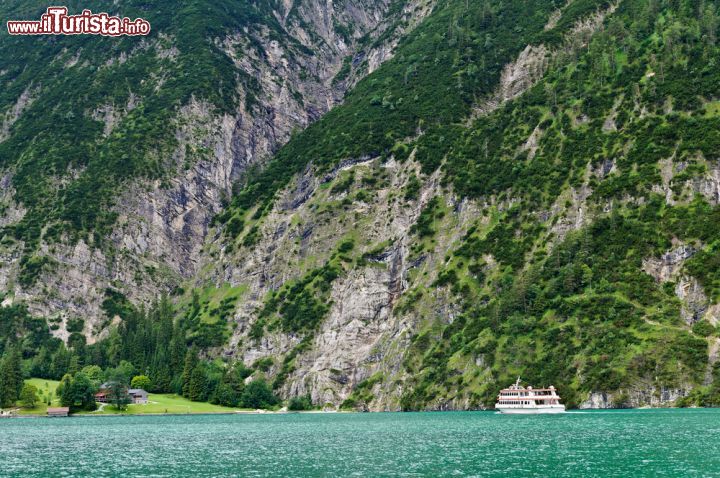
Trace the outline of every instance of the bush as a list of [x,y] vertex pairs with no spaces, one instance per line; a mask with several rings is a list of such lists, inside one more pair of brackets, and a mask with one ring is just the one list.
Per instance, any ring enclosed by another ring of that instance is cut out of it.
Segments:
[[692,328],[692,332],[696,335],[703,337],[707,337],[711,335],[716,334],[717,331],[715,327],[706,320],[700,320],[694,324]]
[[279,403],[279,399],[275,396],[267,382],[263,379],[256,379],[248,384],[243,392],[241,399],[242,406],[246,408],[259,409],[267,409],[271,408]]
[[152,390],[152,383],[149,377],[145,375],[140,375],[132,378],[131,384],[131,388],[135,389]]
[[20,394],[20,400],[22,407],[31,409],[35,407],[38,401],[37,390],[35,386],[28,384],[24,384]]
[[310,396],[297,397],[294,397],[289,400],[288,406],[288,410],[293,411],[303,411],[312,409],[312,402]]

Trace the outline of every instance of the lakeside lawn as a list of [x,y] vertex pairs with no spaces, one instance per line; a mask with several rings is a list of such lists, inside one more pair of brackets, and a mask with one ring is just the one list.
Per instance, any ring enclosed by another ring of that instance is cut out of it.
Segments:
[[231,413],[241,409],[225,407],[204,402],[194,402],[180,396],[173,394],[149,394],[149,403],[144,405],[136,404],[128,405],[127,410],[123,411],[116,410],[113,406],[108,404],[97,411],[93,412],[80,412],[81,415],[108,414],[121,415],[162,414],[164,413],[177,414],[210,413]]
[[52,380],[35,378],[29,379],[24,382],[35,386],[38,390],[38,402],[35,408],[31,409],[21,408],[19,412],[22,415],[46,415],[48,406],[47,404],[49,398],[52,407],[57,407],[61,406],[58,397],[56,397],[56,390],[60,382]]
[[[129,404],[126,411],[119,411],[110,405],[98,404],[99,410],[92,412],[79,412],[74,415],[93,415],[102,414],[125,415],[160,414],[166,413],[175,414],[220,413],[229,413],[244,409],[226,407],[204,402],[194,402],[175,394],[149,394],[149,403],[145,405]],[[42,416],[47,414],[47,401],[49,396],[52,407],[57,407],[61,406],[55,392],[60,382],[44,379],[33,378],[24,381],[35,386],[38,390],[39,401],[35,408],[31,409],[22,408],[19,412],[20,415],[31,415]]]

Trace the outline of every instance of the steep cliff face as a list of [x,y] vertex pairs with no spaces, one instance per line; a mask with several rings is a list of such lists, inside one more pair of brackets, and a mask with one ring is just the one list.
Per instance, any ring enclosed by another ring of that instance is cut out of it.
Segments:
[[[705,338],[697,323],[718,323],[709,278],[696,264],[698,250],[711,255],[715,235],[696,224],[717,215],[716,165],[711,146],[695,143],[684,133],[686,152],[672,151],[677,138],[646,137],[650,122],[669,113],[648,70],[653,47],[622,54],[633,17],[646,7],[634,2],[569,3],[556,9],[538,7],[538,36],[505,52],[493,83],[481,88],[470,105],[439,127],[429,117],[404,116],[404,105],[430,67],[404,64],[405,51],[365,81],[382,87],[374,91],[361,82],[344,106],[281,150],[276,161],[297,171],[286,183],[263,176],[247,181],[245,191],[252,191],[256,184],[280,189],[253,202],[242,192],[220,219],[195,285],[239,287],[246,291],[230,321],[232,337],[221,354],[261,367],[284,397],[309,395],[315,404],[373,410],[474,408],[491,405],[496,389],[520,373],[531,381],[561,383],[568,404],[594,408],[674,404],[695,387],[713,382],[715,337]],[[372,134],[378,123],[373,108],[399,120],[380,127],[390,142]],[[346,119],[368,124],[370,141]],[[645,143],[662,143],[668,147],[646,152]],[[654,166],[645,172],[639,162],[644,154]],[[430,20],[452,18],[451,7]],[[460,31],[449,34],[448,43],[469,33]],[[407,93],[392,88],[393,81],[403,84]],[[505,33],[495,29],[487,43]],[[621,54],[607,65],[602,58]],[[357,142],[346,145],[343,133]],[[418,36],[431,35],[420,26]],[[476,65],[489,60],[472,58]]]
[[[377,158],[347,164],[320,178],[309,175],[302,176],[280,197],[277,208],[260,224],[258,246],[228,254],[223,248],[213,261],[215,282],[247,286],[241,309],[232,320],[237,324],[225,352],[250,364],[267,357],[276,360],[271,372],[281,374],[283,359],[305,340],[310,340],[306,353],[298,354],[294,366],[283,371],[287,376],[283,392],[290,396],[310,395],[315,403],[337,405],[347,398],[358,383],[379,372],[402,374],[401,361],[416,321],[409,319],[403,320],[393,310],[409,286],[411,273],[420,269],[433,271],[436,259],[412,253],[412,228],[425,205],[441,191],[437,178],[418,188],[416,200],[408,201],[397,191],[403,191],[411,180],[417,181],[417,163],[380,162]],[[309,335],[273,330],[254,337],[253,331],[268,294],[332,262],[340,243],[345,244],[340,274],[326,293],[315,291],[314,295],[329,304],[327,316],[322,318],[317,330]],[[348,185],[340,191],[337,184]]]
[[[4,243],[0,286],[10,301],[26,302],[34,314],[59,317],[63,325],[54,333],[67,339],[65,327],[68,318],[87,317],[85,334],[93,339],[108,324],[100,307],[109,288],[116,289],[136,301],[146,301],[173,288],[196,272],[209,222],[232,193],[232,186],[250,165],[263,163],[296,131],[303,129],[341,101],[346,90],[381,61],[391,57],[394,46],[402,35],[429,12],[432,2],[404,2],[401,8],[390,1],[357,2],[285,2],[266,12],[265,23],[249,23],[203,38],[207,49],[211,45],[229,61],[236,83],[231,86],[238,96],[237,107],[219,110],[215,103],[196,92],[168,119],[172,145],[161,153],[164,173],[155,179],[124,177],[106,207],[116,217],[101,245],[96,237],[62,238],[58,241],[43,235],[31,250],[27,240]],[[151,50],[157,62],[181,63],[187,54],[169,26],[127,52],[108,57],[105,65],[123,65],[131,72],[136,49]],[[85,113],[102,124],[102,137],[110,137],[145,100],[132,92],[124,105],[112,100]],[[5,164],[1,225],[12,227],[25,216],[24,206],[13,189],[13,176],[22,164]],[[39,92],[29,86],[5,114],[0,139],[12,139],[13,127]],[[58,172],[60,185],[82,176],[83,168]],[[40,264],[31,281],[26,278],[28,260]],[[50,90],[64,77],[61,72],[42,87]],[[102,66],[90,73],[98,78],[106,66]],[[380,56],[369,64],[361,58]],[[68,68],[78,68],[75,58]],[[163,68],[153,74],[162,75]]]

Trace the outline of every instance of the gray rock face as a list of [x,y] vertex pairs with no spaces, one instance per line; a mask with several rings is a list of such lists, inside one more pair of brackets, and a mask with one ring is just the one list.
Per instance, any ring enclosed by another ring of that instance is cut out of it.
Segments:
[[492,96],[477,106],[476,115],[486,115],[496,110],[506,102],[518,97],[539,81],[547,70],[549,53],[545,45],[533,46],[528,45],[520,54],[515,62],[506,65],[502,72],[499,86]]
[[689,326],[702,319],[707,310],[709,301],[702,287],[695,278],[685,276],[680,279],[677,284],[675,290],[676,295],[682,300],[683,306],[681,309],[681,315],[684,320]]
[[[356,246],[352,256],[365,256],[365,265],[352,267],[332,284],[328,300],[331,308],[311,337],[311,345],[294,359],[294,366],[280,392],[284,396],[309,395],[315,404],[336,407],[349,397],[358,384],[371,377],[385,377],[372,386],[373,401],[358,405],[367,410],[398,410],[405,372],[402,362],[411,339],[424,319],[442,317],[451,322],[460,311],[449,292],[438,289],[428,300],[422,314],[399,312],[398,306],[413,286],[426,286],[434,280],[445,255],[481,212],[478,206],[442,193],[439,174],[432,175],[423,183],[417,200],[406,202],[395,197],[413,175],[417,175],[420,166],[412,160],[399,164],[391,159],[383,164],[376,158],[345,162],[328,175],[316,179],[308,170],[301,175],[280,194],[274,209],[260,224],[261,238],[254,247],[229,251],[220,238],[211,245],[220,252],[216,260],[207,260],[199,267],[208,273],[202,278],[214,284],[245,285],[248,289],[234,318],[234,335],[222,354],[240,358],[249,364],[267,356],[275,361],[270,374],[279,372],[284,357],[300,343],[302,336],[268,328],[260,341],[252,339],[249,334],[267,295],[286,283],[325,263],[346,236],[354,237]],[[454,227],[437,227],[443,231],[436,250],[425,252],[412,250],[413,235],[411,228],[428,202],[437,195],[450,212],[447,219]],[[354,198],[353,191],[337,193],[325,185],[338,175],[352,170],[356,178],[375,174],[386,178],[386,183],[378,189],[370,188],[362,199]],[[432,405],[434,409],[466,408],[470,405],[466,396]]]
[[[385,263],[389,268],[370,267],[364,270],[354,271],[333,288],[332,298],[333,306],[328,318],[322,325],[314,343],[315,353],[302,357],[298,364],[298,372],[291,376],[287,394],[292,395],[310,394],[314,403],[338,403],[348,396],[356,384],[369,377],[370,365],[382,361],[384,353],[381,341],[383,336],[401,332],[390,318],[394,299],[402,285],[402,252],[398,247]],[[334,381],[336,386],[329,386]]]
[[[308,171],[288,187],[278,200],[275,208],[261,224],[262,239],[254,247],[230,253],[222,249],[217,261],[203,263],[202,269],[211,271],[205,279],[217,283],[244,284],[248,289],[234,318],[237,325],[233,337],[224,351],[250,364],[263,357],[277,358],[290,351],[299,343],[301,337],[269,330],[260,341],[250,339],[248,334],[268,293],[311,269],[322,266],[343,238],[343,230],[356,230],[360,237],[356,241],[358,253],[373,250],[379,244],[385,245],[369,258],[366,266],[352,270],[334,282],[330,294],[330,311],[313,338],[311,351],[297,356],[295,369],[287,378],[283,394],[288,396],[310,394],[315,403],[338,405],[348,397],[357,384],[376,373],[399,374],[405,340],[415,321],[395,316],[392,311],[399,297],[408,287],[407,274],[412,267],[407,235],[425,205],[437,192],[438,180],[431,180],[422,190],[417,204],[410,208],[391,200],[393,192],[402,187],[417,164],[400,165],[390,161],[382,166],[376,159],[345,163],[336,171],[352,169],[363,175],[378,168],[386,174],[389,183],[370,198],[355,202],[337,218],[334,213],[318,214],[318,209],[346,197],[346,193],[333,194],[329,188],[320,188],[323,179],[315,179]],[[397,395],[377,406],[397,409]],[[213,245],[222,247],[222,240]]]
[[[476,106],[475,115],[479,116],[488,114],[498,109],[506,102],[518,97],[537,83],[544,76],[552,59],[560,54],[567,54],[585,47],[593,34],[601,28],[605,18],[617,9],[617,3],[604,10],[600,11],[584,20],[577,22],[566,37],[566,42],[562,48],[550,50],[544,44],[536,45],[529,45],[520,53],[515,61],[506,65],[501,73],[500,84],[494,93]],[[546,30],[553,29],[559,18],[554,13],[546,26]]]
[[695,183],[695,189],[706,198],[710,203],[715,205],[720,204],[720,162],[716,162],[711,164],[707,175]]
[[34,101],[39,89],[34,89],[30,87],[24,90],[13,107],[3,115],[0,115],[0,142],[7,140],[11,126],[19,119],[25,109]]
[[684,271],[685,261],[693,256],[698,251],[694,247],[678,242],[677,247],[668,251],[658,258],[648,258],[643,261],[643,270],[657,281],[662,283],[676,280],[675,289],[675,295],[682,301],[681,316],[687,324],[691,325],[705,317],[712,323],[716,320],[715,313],[717,306],[710,307],[711,304],[702,287],[695,278],[686,275]]
[[654,278],[659,282],[666,282],[674,278],[681,269],[685,261],[694,255],[696,252],[695,248],[687,245],[680,245],[680,246],[663,254],[660,258],[649,258],[644,261],[643,266],[643,270]]
[[662,407],[667,407],[671,406],[679,399],[685,397],[688,393],[690,389],[677,389],[649,387],[617,392],[613,394],[602,392],[592,392],[584,402],[579,405],[579,409],[598,409],[621,408]]

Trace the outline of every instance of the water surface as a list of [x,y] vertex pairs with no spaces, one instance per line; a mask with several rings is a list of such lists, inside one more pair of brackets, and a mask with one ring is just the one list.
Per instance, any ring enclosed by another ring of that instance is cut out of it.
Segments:
[[644,410],[573,412],[558,416],[507,416],[489,412],[181,416],[89,417],[62,419],[0,419],[0,476],[5,477],[105,477],[228,477],[305,476],[412,477],[416,476],[543,477],[681,477],[720,476],[720,409],[710,410]]

